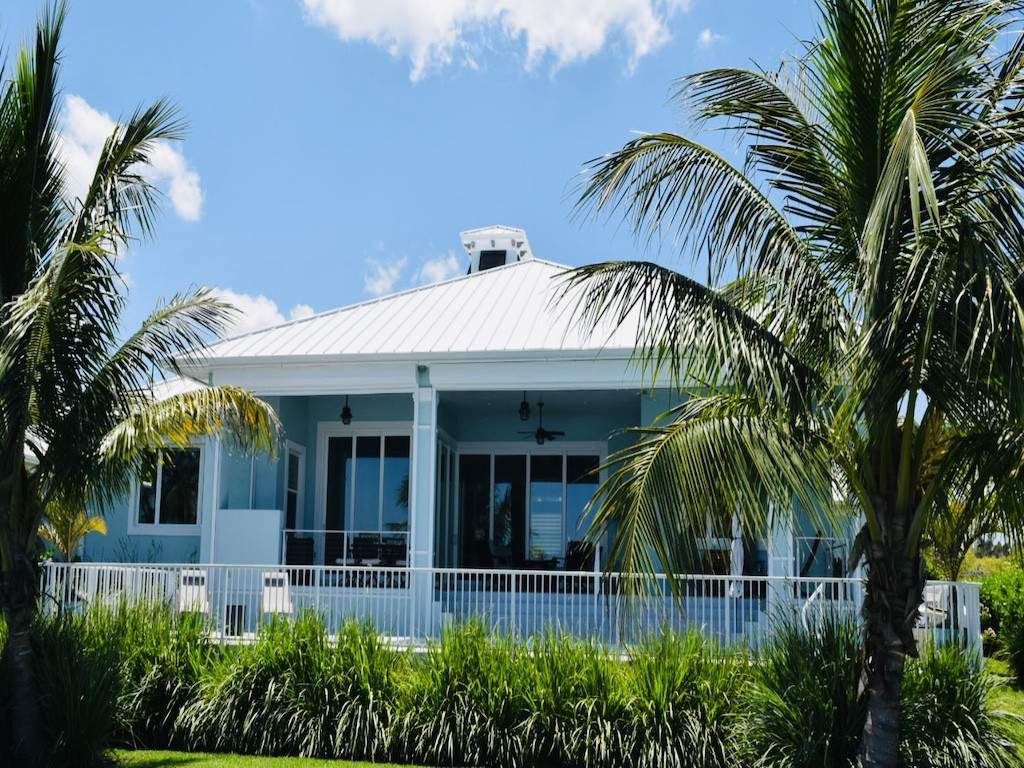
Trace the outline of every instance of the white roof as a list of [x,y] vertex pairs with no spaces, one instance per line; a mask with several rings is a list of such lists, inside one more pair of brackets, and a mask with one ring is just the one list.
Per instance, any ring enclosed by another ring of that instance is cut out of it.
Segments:
[[435,356],[480,354],[486,356],[543,352],[552,353],[610,350],[632,351],[636,337],[635,323],[588,333],[573,320],[574,301],[557,302],[566,266],[533,258],[337,309],[218,342],[199,355],[207,365],[229,360],[268,360],[272,359],[405,356],[428,359]]

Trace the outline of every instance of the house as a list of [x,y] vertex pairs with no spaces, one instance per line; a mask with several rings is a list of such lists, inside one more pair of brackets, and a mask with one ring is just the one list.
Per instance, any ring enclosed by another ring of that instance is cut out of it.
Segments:
[[[379,613],[399,599],[426,607],[423,617],[404,607],[402,622],[433,622],[445,613],[465,613],[468,607],[523,624],[538,609],[583,622],[604,621],[597,595],[610,590],[603,576],[606,547],[586,544],[587,505],[602,479],[605,458],[631,438],[623,430],[652,423],[674,403],[669,390],[648,390],[631,358],[637,328],[628,324],[587,333],[574,323],[569,303],[554,302],[565,266],[535,256],[523,229],[495,226],[460,233],[468,265],[465,275],[228,339],[210,347],[166,388],[228,384],[246,387],[275,407],[285,432],[277,457],[238,454],[215,437],[153,459],[126,501],[107,513],[108,535],[88,537],[83,560],[104,563],[144,563],[156,574],[160,564],[189,564],[189,589],[213,590],[226,565],[250,568],[247,599],[232,603],[236,615],[253,611],[269,565],[288,573],[289,605],[315,582],[317,605],[344,614],[354,608],[352,592],[361,590],[360,610]],[[775,593],[765,587],[781,579],[842,581],[849,532],[824,535],[805,522],[775,529],[768,540],[741,536],[729,515],[709,515],[705,530],[696,532],[701,554],[693,569],[707,579],[689,595],[704,624],[766,626],[772,595],[802,607],[820,598],[852,601],[859,584],[822,587],[812,581]],[[346,569],[362,568],[379,575],[355,578]],[[324,567],[348,574],[326,578]],[[417,588],[415,573],[429,574]]]

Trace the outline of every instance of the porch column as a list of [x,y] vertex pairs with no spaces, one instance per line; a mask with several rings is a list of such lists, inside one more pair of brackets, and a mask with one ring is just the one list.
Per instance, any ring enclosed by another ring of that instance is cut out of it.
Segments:
[[[429,381],[429,369],[420,365],[417,370],[417,387],[414,393],[413,463],[410,481],[410,565],[413,569],[430,569],[433,565],[435,472],[437,395]],[[432,596],[432,576],[428,570],[421,570],[412,573],[412,635],[418,637],[432,636],[437,626]]]
[[793,578],[795,561],[793,545],[793,528],[790,515],[783,514],[773,508],[769,514],[769,528],[767,541],[769,586],[767,592],[767,612],[769,621],[775,620],[779,613],[787,608],[790,602],[787,598],[792,596],[792,582],[787,580]]
[[204,446],[204,460],[201,482],[200,505],[200,543],[199,562],[204,563],[212,563],[215,544],[216,514],[220,506],[220,485],[222,470],[222,440],[218,437],[211,437],[206,439]]

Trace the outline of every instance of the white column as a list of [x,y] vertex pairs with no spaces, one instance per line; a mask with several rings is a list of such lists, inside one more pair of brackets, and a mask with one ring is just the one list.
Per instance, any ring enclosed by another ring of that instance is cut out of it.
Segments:
[[[429,371],[421,366],[417,372],[418,385],[414,395],[414,419],[411,474],[410,481],[410,565],[415,569],[430,569],[434,563],[434,509],[435,485],[437,396],[429,381]],[[432,596],[432,578],[429,571],[423,570],[412,573],[412,610],[410,616],[413,625],[410,629],[413,635],[421,637],[433,634],[439,627],[439,613],[435,611]]]
[[770,579],[767,604],[769,618],[774,619],[778,613],[788,607],[792,588],[790,582],[783,582],[782,579],[791,579],[794,575],[795,567],[794,544],[792,521],[792,514],[784,514],[773,508],[769,515],[769,527],[767,544],[768,554],[768,575]]
[[209,563],[213,561],[216,531],[216,518],[220,503],[220,485],[222,469],[221,439],[217,437],[208,437],[204,443],[204,457],[201,492],[200,509],[200,562]]

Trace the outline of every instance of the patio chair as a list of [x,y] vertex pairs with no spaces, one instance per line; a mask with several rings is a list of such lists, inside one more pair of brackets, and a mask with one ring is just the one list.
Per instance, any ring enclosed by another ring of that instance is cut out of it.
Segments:
[[384,538],[381,543],[380,552],[380,556],[381,564],[388,567],[405,567],[408,562],[408,555],[407,548],[404,538],[393,536]]
[[381,565],[381,542],[377,536],[361,534],[355,537],[352,542],[351,549],[352,558],[358,565],[373,566]]
[[183,613],[190,613],[209,614],[210,610],[207,571],[203,569],[185,569],[180,572],[178,594],[178,612]]
[[270,571],[262,573],[261,604],[261,616],[269,614],[278,614],[291,615],[293,610],[288,576],[285,571]]

